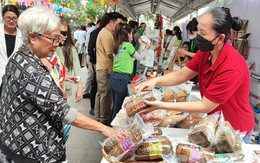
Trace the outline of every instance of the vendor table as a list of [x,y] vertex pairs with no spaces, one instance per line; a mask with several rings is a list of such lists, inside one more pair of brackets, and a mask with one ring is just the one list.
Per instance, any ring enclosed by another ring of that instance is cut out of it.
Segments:
[[[254,144],[243,144],[242,146],[242,150],[238,153],[241,153],[245,155],[244,159],[244,163],[253,163],[254,161],[253,153],[255,149],[256,150],[260,151],[260,145]],[[163,132],[167,134],[167,136],[175,138],[179,138],[185,140],[187,140],[189,131],[189,129],[171,128],[161,128]],[[108,161],[103,158],[101,161],[101,163],[109,163]]]

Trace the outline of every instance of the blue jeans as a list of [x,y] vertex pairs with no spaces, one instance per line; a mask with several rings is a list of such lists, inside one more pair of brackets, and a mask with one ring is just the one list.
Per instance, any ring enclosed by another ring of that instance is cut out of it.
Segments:
[[248,135],[243,138],[243,141],[247,144],[249,144],[251,140],[252,132],[253,134],[254,128]]
[[110,124],[116,116],[116,115],[120,110],[122,105],[125,98],[126,96],[127,98],[128,92],[127,85],[128,85],[130,80],[130,76],[129,74],[125,74],[121,73],[113,72],[110,78],[110,86],[112,94],[113,103],[112,110],[110,118]]

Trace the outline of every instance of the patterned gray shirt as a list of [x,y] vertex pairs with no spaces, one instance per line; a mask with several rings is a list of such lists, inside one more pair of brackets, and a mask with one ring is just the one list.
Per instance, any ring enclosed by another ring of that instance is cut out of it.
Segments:
[[65,147],[63,137],[62,122],[71,123],[75,120],[77,112],[74,108],[70,108],[66,101],[63,100],[62,92],[56,84],[48,70],[42,63],[37,56],[35,56],[27,47],[23,46],[10,59],[6,67],[6,72],[3,78],[3,90],[0,104],[0,108],[1,133],[0,137],[3,145],[10,149],[13,153],[37,160],[40,162],[54,162],[60,159],[65,153]]

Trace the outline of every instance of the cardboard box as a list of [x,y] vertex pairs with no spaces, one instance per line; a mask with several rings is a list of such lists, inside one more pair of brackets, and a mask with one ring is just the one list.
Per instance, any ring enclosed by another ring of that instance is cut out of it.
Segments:
[[249,46],[248,40],[236,39],[235,39],[233,43],[234,48],[246,59],[248,58]]
[[245,19],[241,20],[243,21],[243,25],[241,29],[241,31],[242,29],[245,33],[248,25],[249,20]]
[[254,111],[255,117],[255,130],[260,131],[260,74],[259,74],[252,72],[251,77],[251,85],[250,98],[250,102],[252,107]]

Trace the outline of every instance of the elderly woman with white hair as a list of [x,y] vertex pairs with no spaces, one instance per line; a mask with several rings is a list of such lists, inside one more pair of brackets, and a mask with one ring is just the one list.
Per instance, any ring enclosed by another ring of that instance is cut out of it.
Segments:
[[40,59],[52,56],[61,41],[60,28],[60,21],[59,17],[52,13],[47,9],[38,7],[34,7],[28,9],[21,14],[18,20],[18,25],[22,33],[24,44],[10,59],[6,67],[6,72],[3,77],[3,87],[0,104],[0,136],[2,153],[6,155],[8,162],[23,163],[54,162],[58,163],[66,160],[64,140],[62,126],[62,122],[81,128],[91,130],[95,130],[108,137],[114,134],[115,130],[89,118],[79,112],[74,108],[69,106],[65,100],[63,100],[62,92],[51,76],[51,75]]

